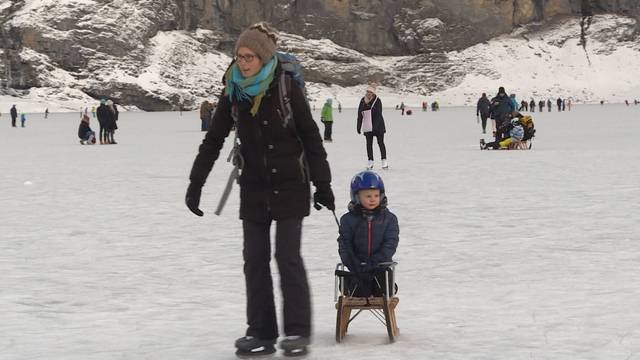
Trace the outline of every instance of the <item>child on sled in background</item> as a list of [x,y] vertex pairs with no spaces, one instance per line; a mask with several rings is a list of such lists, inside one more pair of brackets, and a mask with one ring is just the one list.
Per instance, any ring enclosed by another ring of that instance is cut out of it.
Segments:
[[[361,297],[380,296],[384,293],[384,267],[379,267],[380,263],[391,262],[399,241],[399,227],[397,218],[387,207],[387,199],[383,182],[380,176],[372,171],[364,171],[355,175],[351,182],[351,201],[348,207],[349,212],[341,217],[338,242],[339,246],[339,254],[343,263],[353,275],[345,278],[346,284],[345,288],[349,295]],[[393,287],[390,283],[390,293],[393,294]]]
[[508,149],[510,144],[516,141],[528,141],[534,136],[535,132],[533,121],[531,116],[518,113],[516,113],[514,118],[509,122],[506,123],[501,131],[510,135],[493,142],[485,143],[483,138],[480,141],[480,148],[483,150],[491,148],[492,149]]
[[80,143],[84,145],[96,144],[95,132],[91,129],[89,125],[90,119],[87,113],[83,113],[81,117],[81,121],[78,130],[78,136],[80,139]]

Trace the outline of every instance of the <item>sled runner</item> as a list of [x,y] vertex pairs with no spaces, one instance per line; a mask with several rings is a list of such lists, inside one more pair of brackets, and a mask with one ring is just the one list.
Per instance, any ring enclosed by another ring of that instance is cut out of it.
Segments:
[[[399,299],[395,294],[397,287],[395,286],[394,277],[396,262],[380,263],[376,274],[383,280],[382,283],[376,282],[379,286],[377,290],[382,293],[381,296],[370,296],[366,297],[358,296],[354,296],[357,292],[353,291],[350,293],[346,283],[362,275],[346,271],[344,265],[340,263],[337,264],[335,272],[335,286],[334,301],[336,301],[337,316],[336,321],[336,342],[340,343],[345,337],[349,325],[362,311],[367,310],[373,314],[386,328],[390,342],[394,342],[399,334],[395,312]],[[351,315],[352,310],[358,310],[352,317]]]

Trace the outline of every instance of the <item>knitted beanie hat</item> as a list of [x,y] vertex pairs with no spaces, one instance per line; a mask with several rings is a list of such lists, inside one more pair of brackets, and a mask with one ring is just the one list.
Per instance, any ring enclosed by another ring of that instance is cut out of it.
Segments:
[[366,91],[370,92],[375,94],[376,92],[377,86],[378,85],[374,83],[370,83],[367,88]]
[[234,50],[236,54],[240,47],[247,47],[257,54],[263,64],[268,62],[274,56],[276,49],[276,44],[278,39],[278,35],[275,29],[271,28],[266,22],[259,22],[251,26],[242,33],[238,39]]

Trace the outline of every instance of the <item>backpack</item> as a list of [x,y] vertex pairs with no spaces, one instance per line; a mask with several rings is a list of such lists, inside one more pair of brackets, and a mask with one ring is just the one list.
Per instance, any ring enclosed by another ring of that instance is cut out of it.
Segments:
[[536,130],[531,116],[527,115],[521,117],[519,122],[522,126],[524,130],[524,136],[521,141],[527,141],[533,138],[535,135]]

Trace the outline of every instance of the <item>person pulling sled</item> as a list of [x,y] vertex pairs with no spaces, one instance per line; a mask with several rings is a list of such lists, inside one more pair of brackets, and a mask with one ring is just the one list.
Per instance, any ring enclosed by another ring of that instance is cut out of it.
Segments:
[[[279,344],[285,356],[298,356],[306,354],[311,340],[311,302],[305,267],[300,252],[303,218],[310,214],[310,183],[314,184],[316,190],[313,196],[314,206],[335,210],[334,197],[331,187],[331,173],[319,130],[313,118],[302,87],[296,78],[300,76],[285,69],[291,68],[276,52],[277,34],[267,23],[259,23],[251,26],[240,35],[235,47],[235,58],[224,75],[223,82],[224,87],[210,128],[200,146],[190,174],[190,182],[185,199],[187,207],[196,215],[202,216],[203,212],[199,209],[201,190],[232,127],[236,128],[231,157],[235,166],[228,184],[240,183],[240,216],[243,228],[243,253],[247,303],[246,310],[248,327],[245,335],[235,341],[236,353],[238,357],[251,357],[273,354],[279,335],[270,267],[271,251],[270,226],[275,222],[275,256],[279,270],[283,302],[284,337]],[[223,198],[229,193],[225,190]]]

